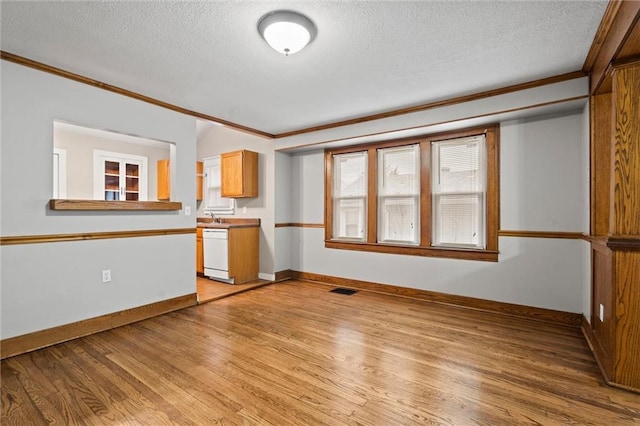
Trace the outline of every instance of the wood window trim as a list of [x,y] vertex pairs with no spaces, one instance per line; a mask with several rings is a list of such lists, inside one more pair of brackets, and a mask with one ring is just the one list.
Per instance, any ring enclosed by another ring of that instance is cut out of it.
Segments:
[[[325,150],[325,247],[327,248],[445,258],[498,262],[499,192],[499,123],[491,125],[413,137]],[[472,249],[431,246],[431,143],[439,141],[471,136],[486,134],[487,185],[486,202],[487,209],[485,223],[486,231],[486,249]],[[420,144],[420,187],[420,244],[416,246],[377,243],[377,149],[395,147],[412,144]],[[368,176],[369,180],[367,207],[367,241],[349,241],[332,239],[333,231],[333,155],[368,151]]]

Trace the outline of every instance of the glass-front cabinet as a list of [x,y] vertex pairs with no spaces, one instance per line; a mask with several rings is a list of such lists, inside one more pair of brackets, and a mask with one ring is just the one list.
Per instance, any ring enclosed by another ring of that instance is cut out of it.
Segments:
[[98,200],[117,201],[147,201],[147,159],[146,157],[95,150],[94,153],[94,199]]

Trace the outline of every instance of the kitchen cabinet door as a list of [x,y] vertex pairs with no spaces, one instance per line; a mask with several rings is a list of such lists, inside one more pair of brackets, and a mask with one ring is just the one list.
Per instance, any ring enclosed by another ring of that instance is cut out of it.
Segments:
[[117,201],[147,201],[147,158],[145,157],[94,150],[94,199],[98,200]]
[[196,248],[196,270],[197,274],[204,275],[204,265],[203,246],[202,229],[197,227]]
[[166,200],[170,200],[170,164],[169,160],[158,160],[157,165],[157,199],[160,201]]
[[[170,201],[170,160],[158,160],[157,165],[157,199],[160,201]],[[199,161],[196,164],[196,200],[200,202],[203,198],[203,163]]]
[[221,187],[222,197],[239,198],[250,198],[258,196],[258,153],[246,150],[240,150],[221,154],[221,170],[222,178]]
[[197,161],[196,164],[196,200],[198,201],[202,201],[203,199],[203,162],[201,161]]

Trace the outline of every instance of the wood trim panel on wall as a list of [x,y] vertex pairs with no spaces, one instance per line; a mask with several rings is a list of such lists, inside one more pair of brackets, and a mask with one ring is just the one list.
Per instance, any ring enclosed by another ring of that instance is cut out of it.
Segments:
[[640,236],[640,191],[638,187],[640,180],[640,103],[638,99],[640,92],[640,60],[615,68],[613,81],[614,87],[613,101],[614,119],[614,141],[612,158],[613,172],[611,200],[613,204],[611,212],[611,234],[617,237]]
[[[589,52],[583,66],[583,71],[590,72],[590,93],[594,94],[604,86],[608,87],[604,82],[610,72],[610,65],[613,61],[626,58],[619,57],[619,53],[623,50],[627,39],[637,25],[640,14],[640,1],[620,1],[610,0]],[[625,48],[625,55],[635,55],[639,53]]]
[[496,313],[523,318],[532,319],[549,323],[560,324],[580,328],[582,321],[581,314],[572,313],[528,306],[448,294],[430,291],[357,280],[343,278],[299,271],[292,271],[292,279],[317,282],[329,285],[345,287],[359,290],[368,291],[450,305]]
[[611,382],[606,369],[604,367],[600,358],[599,352],[596,349],[597,340],[595,339],[591,325],[588,321],[584,315],[582,317],[581,331],[586,341],[589,348],[595,359],[599,369],[605,381],[608,385],[615,386],[615,383]]
[[77,338],[104,331],[188,307],[197,305],[197,295],[193,293],[109,314],[51,328],[15,337],[4,339],[0,342],[0,359],[17,355]]
[[176,228],[174,229],[140,230],[128,231],[96,232],[65,234],[25,235],[27,236],[12,236],[0,237],[0,245],[14,245],[25,244],[48,243],[76,241],[108,239],[160,236],[188,234],[196,233],[196,228]]
[[586,72],[590,72],[604,45],[608,35],[612,28],[615,19],[621,4],[621,1],[609,1],[593,40],[593,41],[582,68]]
[[216,122],[243,132],[253,134],[260,137],[273,138],[272,134],[225,120],[168,103],[128,90],[64,70],[11,53],[4,51],[0,51],[0,59],[48,73],[105,90],[171,110],[180,113],[206,120]]
[[590,131],[591,135],[590,152],[590,183],[591,187],[590,196],[590,206],[591,218],[590,231],[592,235],[605,235],[609,234],[610,218],[611,165],[612,114],[612,96],[610,92],[591,96],[590,109]]

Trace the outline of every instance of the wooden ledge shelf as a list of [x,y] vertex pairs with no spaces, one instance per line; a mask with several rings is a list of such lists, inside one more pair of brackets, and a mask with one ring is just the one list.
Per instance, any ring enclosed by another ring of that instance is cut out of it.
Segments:
[[92,200],[53,199],[49,200],[49,206],[51,210],[66,210],[91,211],[173,211],[182,209],[182,202],[158,201],[114,201]]

